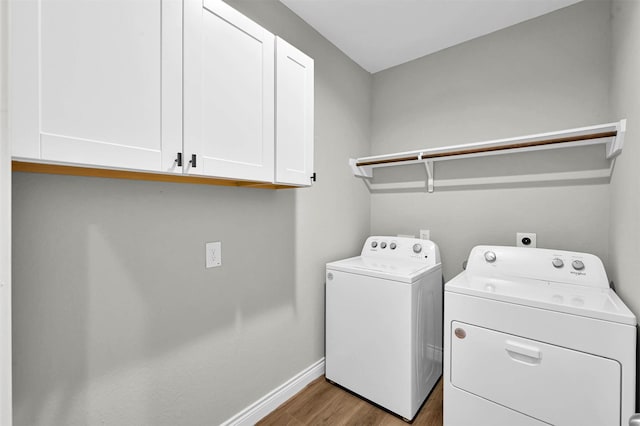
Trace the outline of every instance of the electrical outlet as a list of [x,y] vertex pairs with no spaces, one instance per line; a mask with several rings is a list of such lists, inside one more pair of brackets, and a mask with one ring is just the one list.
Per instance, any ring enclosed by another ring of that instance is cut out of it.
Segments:
[[421,230],[419,231],[420,239],[429,240],[430,240],[430,230]]
[[206,258],[206,268],[210,268],[217,267],[221,266],[222,262],[221,242],[210,242],[206,244],[205,254]]
[[519,247],[529,247],[533,248],[537,247],[536,237],[536,233],[517,233],[516,236],[516,246]]

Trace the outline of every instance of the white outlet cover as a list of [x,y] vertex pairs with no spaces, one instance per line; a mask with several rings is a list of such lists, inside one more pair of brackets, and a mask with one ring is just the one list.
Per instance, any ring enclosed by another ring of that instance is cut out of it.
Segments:
[[206,248],[205,252],[206,260],[206,268],[212,268],[221,266],[222,264],[221,242],[210,242],[206,244]]
[[430,240],[430,230],[426,230],[422,229],[419,231],[420,239],[429,240]]
[[[524,232],[520,233],[519,231],[516,236],[516,246],[519,247],[524,247],[535,248],[537,247],[536,234],[537,233],[528,233]],[[531,243],[528,245],[523,244],[522,241],[525,237],[530,239]]]

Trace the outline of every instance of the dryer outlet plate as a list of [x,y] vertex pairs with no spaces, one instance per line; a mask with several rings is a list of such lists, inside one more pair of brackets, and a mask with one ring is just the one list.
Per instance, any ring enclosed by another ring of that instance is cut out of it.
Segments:
[[536,233],[516,233],[516,247],[522,247],[537,248]]

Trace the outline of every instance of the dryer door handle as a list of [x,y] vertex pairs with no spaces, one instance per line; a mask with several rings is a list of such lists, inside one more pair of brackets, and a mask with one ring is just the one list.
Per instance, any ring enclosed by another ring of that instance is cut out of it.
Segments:
[[510,357],[514,360],[521,363],[534,366],[540,364],[542,357],[542,353],[540,349],[534,346],[510,340],[505,341],[505,349]]

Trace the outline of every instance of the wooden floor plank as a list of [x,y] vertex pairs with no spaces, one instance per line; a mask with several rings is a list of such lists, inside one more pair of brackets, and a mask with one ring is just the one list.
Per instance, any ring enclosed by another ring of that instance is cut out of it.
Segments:
[[[345,390],[326,381],[324,376],[315,380],[293,397],[263,419],[257,424],[263,426],[279,425],[296,426],[306,425],[369,426],[404,426],[408,424],[398,417],[356,396]],[[429,397],[412,422],[413,426],[442,426],[442,379],[437,384]]]
[[315,380],[302,392],[295,396],[291,404],[287,409],[287,412],[297,419],[306,424],[307,420],[312,418],[326,409],[332,400],[339,396],[331,387],[327,386],[327,382],[320,380]]
[[320,425],[344,425],[348,424],[347,420],[353,418],[359,408],[368,404],[359,398],[346,392],[336,392],[336,390],[330,388],[332,393],[336,395],[326,407],[315,415],[306,419],[304,419],[307,424]]
[[277,410],[266,417],[257,424],[275,425],[294,426],[303,426],[306,424],[299,421],[292,416],[287,412],[283,410]]

